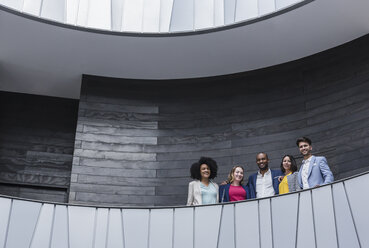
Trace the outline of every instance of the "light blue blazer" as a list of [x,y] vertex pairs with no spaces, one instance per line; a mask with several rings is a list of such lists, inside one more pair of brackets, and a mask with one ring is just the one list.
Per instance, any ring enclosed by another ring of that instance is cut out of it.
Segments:
[[[308,183],[310,188],[311,188],[317,185],[322,185],[327,184],[333,182],[334,178],[332,173],[328,165],[326,158],[321,156],[312,156],[310,161],[310,165],[308,175]],[[303,166],[301,166],[301,167],[298,174],[298,182],[301,188],[303,188],[302,181],[302,177],[301,175]]]

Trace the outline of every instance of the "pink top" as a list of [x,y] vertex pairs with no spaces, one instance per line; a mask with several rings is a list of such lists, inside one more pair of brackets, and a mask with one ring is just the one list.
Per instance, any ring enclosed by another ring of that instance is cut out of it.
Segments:
[[230,202],[237,201],[245,200],[246,198],[246,193],[245,189],[241,186],[234,186],[230,185],[229,192],[229,196]]

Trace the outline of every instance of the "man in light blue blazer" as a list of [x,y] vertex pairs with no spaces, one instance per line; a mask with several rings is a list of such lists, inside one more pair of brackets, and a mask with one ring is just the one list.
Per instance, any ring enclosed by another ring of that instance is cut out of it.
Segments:
[[311,154],[312,148],[312,143],[310,139],[306,137],[302,137],[297,139],[296,143],[303,157],[302,165],[299,171],[298,176],[298,181],[301,188],[304,189],[315,187],[333,182],[334,178],[332,173],[328,165],[326,158],[321,156],[314,156]]

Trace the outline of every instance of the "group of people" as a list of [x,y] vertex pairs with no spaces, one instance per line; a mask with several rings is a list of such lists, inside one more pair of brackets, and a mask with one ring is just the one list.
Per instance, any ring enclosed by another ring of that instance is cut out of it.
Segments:
[[247,184],[244,183],[244,168],[239,165],[234,166],[231,170],[226,181],[219,186],[212,180],[217,176],[217,162],[211,158],[203,157],[197,162],[192,165],[190,170],[191,176],[194,180],[189,183],[188,196],[187,205],[193,205],[212,204],[220,202],[230,202],[256,198],[267,197],[315,187],[333,182],[334,178],[325,157],[317,156],[312,156],[312,143],[310,139],[306,137],[297,138],[296,144],[303,158],[302,164],[299,171],[294,156],[288,155],[283,156],[279,170],[273,170],[268,167],[269,160],[268,155],[264,152],[257,153],[256,160],[259,170],[250,176]]

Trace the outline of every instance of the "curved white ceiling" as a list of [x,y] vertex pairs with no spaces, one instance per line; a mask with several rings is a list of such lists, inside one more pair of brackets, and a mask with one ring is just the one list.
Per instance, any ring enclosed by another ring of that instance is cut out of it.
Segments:
[[0,4],[15,10],[32,15],[32,16],[67,24],[110,31],[124,32],[149,33],[166,33],[190,31],[208,29],[245,21],[246,20],[258,18],[284,9],[299,2],[309,2],[313,0],[195,0],[152,0],[148,1],[140,0],[30,0],[0,0]]
[[369,33],[369,0],[316,0],[308,4],[265,20],[214,32],[202,33],[180,36],[133,36],[91,32],[41,22],[0,9],[0,90],[55,96],[73,98],[79,98],[79,94],[82,74],[88,74],[111,77],[142,79],[171,79],[205,77],[248,71],[291,61],[334,47]]

